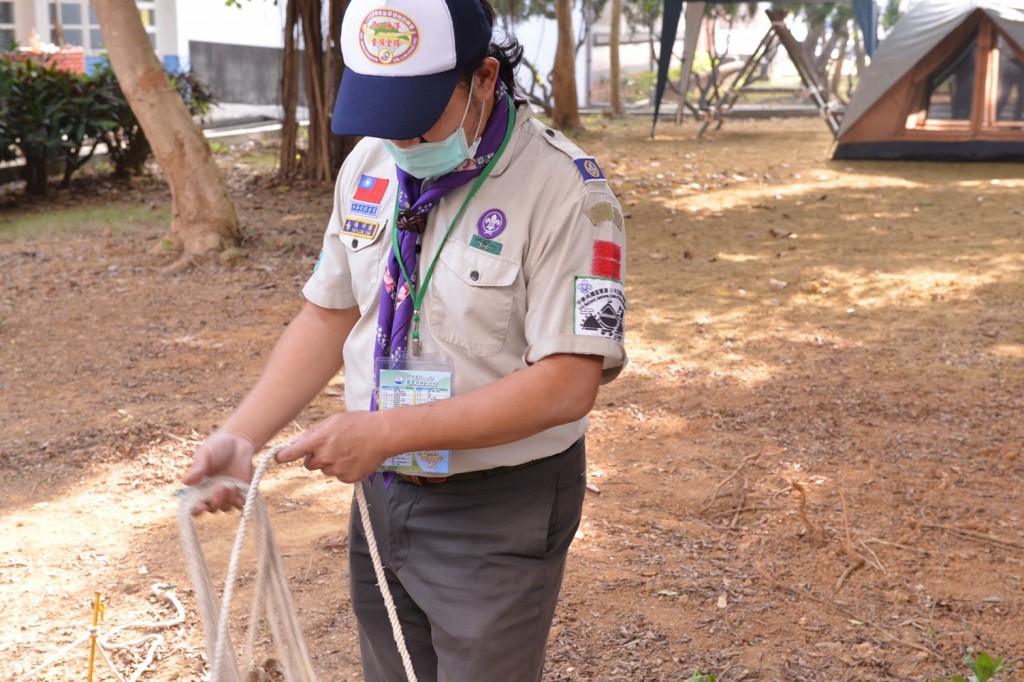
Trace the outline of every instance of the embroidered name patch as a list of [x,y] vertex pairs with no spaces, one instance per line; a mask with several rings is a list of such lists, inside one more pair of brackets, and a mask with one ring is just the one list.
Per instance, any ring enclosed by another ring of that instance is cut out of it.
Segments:
[[363,220],[352,218],[346,218],[340,233],[362,239],[371,240],[375,238],[379,227],[379,223],[375,221]]
[[378,204],[365,203],[357,201],[354,201],[350,204],[348,213],[357,216],[367,218],[373,218],[377,217],[380,208]]
[[581,173],[585,182],[586,181],[605,180],[605,176],[593,157],[574,159],[574,162]]
[[608,338],[620,343],[624,342],[624,323],[626,304],[623,282],[615,280],[596,277],[585,277],[577,276],[575,280],[575,288],[574,333]]
[[592,275],[618,280],[621,280],[621,268],[622,250],[620,246],[614,242],[595,239],[593,248]]
[[503,246],[500,242],[496,242],[482,237],[479,235],[474,235],[471,240],[470,246],[496,255],[500,254]]

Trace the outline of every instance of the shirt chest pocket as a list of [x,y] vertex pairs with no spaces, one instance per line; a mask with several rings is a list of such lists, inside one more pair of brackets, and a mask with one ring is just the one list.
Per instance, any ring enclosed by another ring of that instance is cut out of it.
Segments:
[[343,223],[339,237],[346,250],[351,277],[352,289],[362,313],[378,298],[383,267],[382,256],[386,224],[347,217]]
[[435,339],[465,348],[482,357],[492,356],[500,350],[507,336],[515,303],[520,264],[458,242],[450,241],[444,246],[430,284],[430,332]]

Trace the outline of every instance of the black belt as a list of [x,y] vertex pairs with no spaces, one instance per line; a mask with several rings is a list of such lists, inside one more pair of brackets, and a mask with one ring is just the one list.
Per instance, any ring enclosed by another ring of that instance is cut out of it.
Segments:
[[419,486],[496,477],[532,466],[559,456],[571,449],[580,441],[578,441],[564,451],[550,456],[515,465],[498,467],[489,469],[457,473],[445,476],[425,476],[401,473],[396,474],[402,480]]

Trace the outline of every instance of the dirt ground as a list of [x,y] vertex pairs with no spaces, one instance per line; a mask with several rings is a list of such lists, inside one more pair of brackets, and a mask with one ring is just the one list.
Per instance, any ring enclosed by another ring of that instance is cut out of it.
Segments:
[[[602,391],[592,415],[588,445],[590,490],[551,636],[545,681],[683,681],[698,669],[723,681],[917,681],[968,673],[962,662],[967,648],[1017,660],[1024,655],[1024,425],[1024,166],[831,162],[829,132],[821,120],[729,121],[713,140],[693,141],[693,126],[662,125],[652,142],[647,121],[593,122],[580,143],[596,155],[626,208],[628,235],[628,368]],[[166,640],[143,680],[199,680],[203,673],[202,635],[177,538],[175,493],[194,447],[251,385],[278,334],[301,304],[299,289],[313,267],[330,207],[330,189],[276,185],[266,167],[267,145],[247,142],[220,154],[246,233],[244,256],[201,263],[183,276],[158,274],[170,259],[150,254],[165,232],[169,194],[157,178],[118,192],[99,175],[41,203],[0,194],[0,676],[15,680],[87,631],[96,590],[106,600],[105,628],[168,618],[171,609],[149,592],[151,583],[173,583],[188,612],[185,623],[160,630]],[[345,539],[351,488],[293,466],[271,469],[263,486],[318,676],[328,682],[360,679],[347,589]],[[220,517],[199,523],[215,573],[222,576],[237,517]],[[82,644],[40,675],[43,680],[83,680],[88,649]],[[316,399],[282,440],[340,408],[340,382]],[[123,673],[143,659],[145,646],[114,653]],[[244,627],[247,599],[242,589],[233,616]],[[115,680],[103,664],[96,680]],[[11,236],[26,221],[34,231]]]

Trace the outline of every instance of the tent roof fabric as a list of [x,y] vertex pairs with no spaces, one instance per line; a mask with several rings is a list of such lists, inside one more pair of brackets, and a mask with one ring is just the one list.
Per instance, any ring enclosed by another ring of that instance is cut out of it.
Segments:
[[881,98],[908,72],[949,34],[976,10],[983,10],[1018,47],[1024,47],[1024,0],[918,0],[896,24],[889,35],[879,46],[848,106],[838,134],[839,139]]

